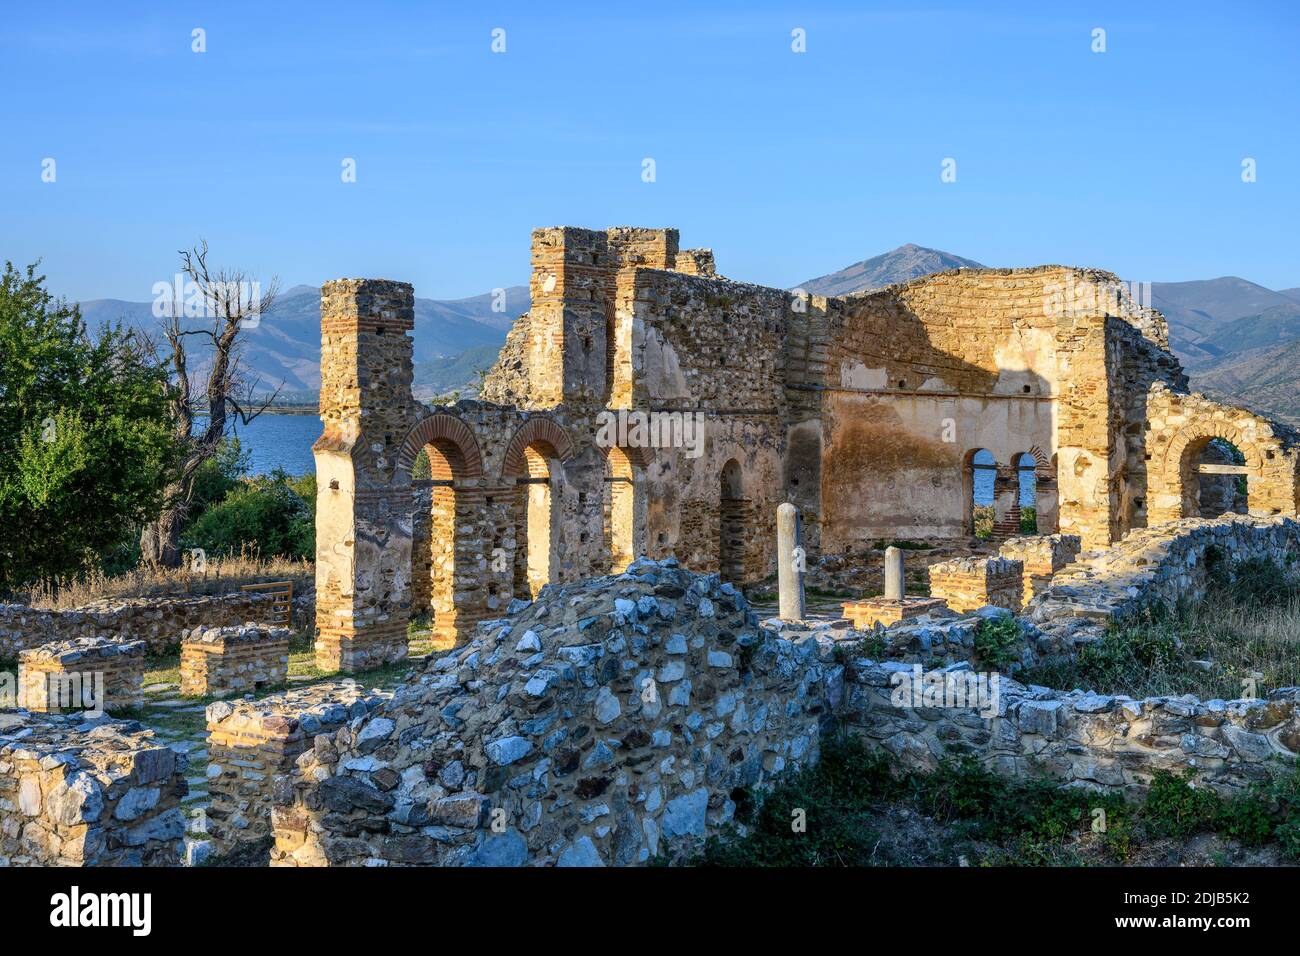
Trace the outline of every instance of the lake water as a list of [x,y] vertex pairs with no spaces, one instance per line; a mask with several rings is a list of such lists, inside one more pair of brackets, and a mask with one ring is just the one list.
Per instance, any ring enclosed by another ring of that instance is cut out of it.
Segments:
[[311,448],[323,431],[320,419],[315,415],[289,415],[264,413],[247,425],[237,424],[235,431],[240,440],[242,449],[250,454],[250,472],[256,475],[267,474],[279,467],[292,476],[315,472]]
[[[321,422],[316,415],[263,414],[246,426],[239,426],[237,430],[243,449],[250,453],[250,469],[253,474],[266,474],[278,467],[294,476],[314,472],[314,463],[311,448],[322,432]],[[974,475],[974,497],[977,504],[991,504],[993,499],[993,471],[977,469]],[[1033,481],[1021,481],[1021,505],[1034,505]]]

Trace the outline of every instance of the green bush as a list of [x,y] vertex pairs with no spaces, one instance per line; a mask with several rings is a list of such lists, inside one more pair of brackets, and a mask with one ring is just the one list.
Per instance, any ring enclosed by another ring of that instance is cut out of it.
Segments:
[[1022,533],[1029,534],[1034,534],[1038,531],[1036,510],[1035,506],[1023,506],[1020,511],[1020,520],[1019,529]]
[[1189,770],[1180,775],[1167,770],[1155,772],[1143,810],[1143,818],[1152,831],[1159,835],[1183,839],[1203,830],[1212,829],[1214,824],[1222,818],[1223,809],[1220,797],[1212,790],[1191,787],[1194,771]]
[[228,436],[221,441],[214,456],[202,463],[197,470],[188,511],[189,522],[197,520],[208,508],[224,500],[228,494],[240,487],[241,481],[248,473],[250,454],[242,449],[240,441],[237,436]]
[[[294,479],[279,471],[270,475],[244,481],[217,503],[209,507],[182,533],[182,547],[201,548],[210,556],[249,552],[262,557],[313,558],[315,550],[314,517],[314,488],[306,499],[302,493],[310,491],[306,479]],[[314,486],[314,475],[309,484]]]
[[1020,622],[1013,616],[1007,615],[994,618],[981,618],[977,626],[974,641],[974,648],[980,663],[986,667],[997,670],[1004,670],[1021,659],[1024,638]]

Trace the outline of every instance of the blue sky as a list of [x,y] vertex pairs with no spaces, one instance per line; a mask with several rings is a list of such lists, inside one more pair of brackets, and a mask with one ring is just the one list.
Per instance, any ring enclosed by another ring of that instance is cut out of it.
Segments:
[[[960,4],[583,4],[545,13],[541,4],[310,3],[13,4],[0,23],[0,79],[6,114],[0,141],[0,258],[42,261],[52,289],[73,298],[149,299],[151,285],[176,271],[177,250],[205,236],[215,260],[291,285],[345,275],[411,280],[418,295],[449,299],[525,280],[530,229],[554,224],[677,226],[684,246],[712,246],[724,275],[785,287],[911,241],[997,266],[1061,262],[1102,267],[1136,281],[1169,281],[1236,274],[1274,288],[1300,285],[1300,61],[1300,15],[1295,4],[1090,3]],[[941,162],[956,159],[957,182],[941,183]],[[1245,157],[1257,160],[1257,182],[1240,181]],[[207,53],[190,51],[195,27],[206,30]],[[807,53],[790,51],[795,27],[806,30]],[[356,159],[357,182],[341,182],[341,162]],[[506,30],[506,53],[490,51],[496,27]],[[1090,50],[1096,27],[1106,29],[1106,53]],[[40,180],[46,157],[56,159],[56,182]],[[641,181],[646,157],[656,160],[656,182]]]

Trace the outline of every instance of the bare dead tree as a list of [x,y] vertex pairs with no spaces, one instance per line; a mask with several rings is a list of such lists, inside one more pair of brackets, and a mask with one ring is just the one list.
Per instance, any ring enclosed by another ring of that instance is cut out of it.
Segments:
[[[179,534],[189,508],[199,467],[214,456],[229,426],[238,421],[246,425],[268,408],[283,388],[283,381],[268,398],[255,399],[258,379],[246,380],[240,369],[241,331],[251,327],[272,310],[278,291],[278,280],[273,278],[265,291],[243,271],[214,270],[208,265],[208,243],[202,240],[191,250],[180,250],[182,272],[192,286],[187,302],[172,301],[162,332],[166,345],[156,346],[160,357],[170,362],[175,383],[170,401],[176,442],[181,451],[174,480],[169,484],[161,513],[141,533],[142,560],[171,568],[181,565]],[[212,360],[204,375],[190,368],[196,357],[189,350],[190,339],[201,343],[201,356]],[[195,419],[199,408],[206,409],[207,426],[195,432]],[[187,329],[182,318],[200,319]]]

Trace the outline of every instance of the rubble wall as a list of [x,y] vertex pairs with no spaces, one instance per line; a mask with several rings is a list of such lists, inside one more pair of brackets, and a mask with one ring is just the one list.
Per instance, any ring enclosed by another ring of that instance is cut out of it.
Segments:
[[[19,651],[58,641],[97,637],[122,638],[146,641],[151,654],[160,654],[178,649],[183,631],[200,626],[220,627],[264,620],[274,599],[270,594],[236,591],[227,594],[208,596],[139,598],[100,602],[73,610],[44,610],[16,604],[0,604],[0,656],[16,657]],[[303,613],[295,608],[295,616]]]
[[179,803],[187,793],[184,757],[133,724],[104,719],[89,721],[78,715],[62,717],[20,711],[0,714],[0,866],[179,866],[185,822]]
[[545,589],[537,601],[509,619],[483,623],[468,646],[442,657],[368,716],[329,736],[318,736],[273,806],[274,865],[635,865],[697,849],[706,834],[734,819],[734,790],[768,784],[778,775],[816,760],[820,728],[839,692],[840,666],[825,660],[815,639],[791,642],[763,630],[740,594],[715,576],[692,575],[671,562],[641,561],[617,577]]

